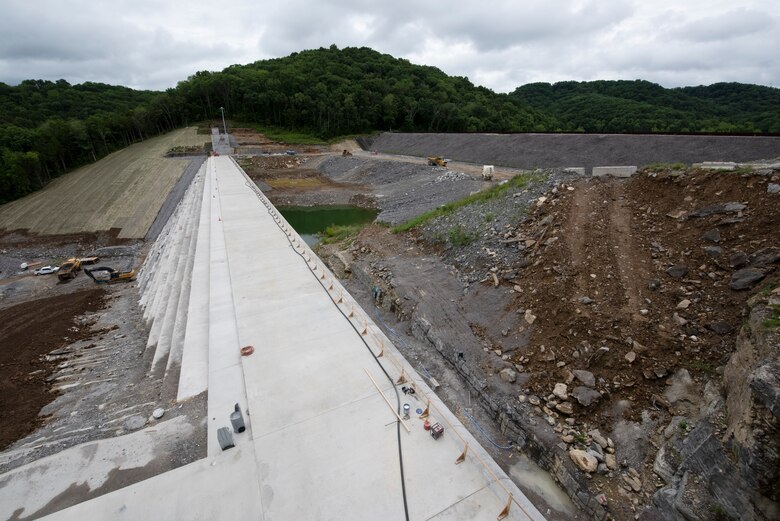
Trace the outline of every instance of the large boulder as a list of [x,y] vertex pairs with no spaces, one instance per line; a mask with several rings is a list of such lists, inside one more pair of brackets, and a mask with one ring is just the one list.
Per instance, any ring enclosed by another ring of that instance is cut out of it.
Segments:
[[568,397],[568,389],[566,384],[562,383],[556,383],[552,393],[557,397],[562,400],[566,400]]
[[597,402],[601,398],[601,394],[597,391],[583,386],[575,387],[571,394],[578,402],[581,405],[588,407]]
[[599,461],[592,455],[585,451],[577,449],[571,449],[568,454],[572,460],[579,468],[585,472],[591,473],[597,471]]
[[764,278],[766,274],[763,270],[755,268],[744,268],[733,273],[731,278],[730,285],[731,289],[737,291],[750,289],[758,282]]
[[681,264],[677,264],[671,266],[666,269],[666,273],[671,277],[677,279],[681,279],[686,276],[689,270],[687,266]]
[[688,218],[697,218],[708,217],[712,215],[735,213],[743,211],[746,207],[746,205],[738,202],[729,202],[727,203],[721,203],[698,209],[688,214]]
[[748,260],[751,267],[761,268],[769,266],[773,264],[780,263],[780,248],[776,247],[768,247],[757,251],[750,255]]
[[505,381],[509,383],[514,383],[517,378],[517,372],[510,368],[506,368],[499,372],[500,378]]
[[571,373],[584,385],[588,387],[595,387],[595,376],[590,371],[582,370],[575,370]]

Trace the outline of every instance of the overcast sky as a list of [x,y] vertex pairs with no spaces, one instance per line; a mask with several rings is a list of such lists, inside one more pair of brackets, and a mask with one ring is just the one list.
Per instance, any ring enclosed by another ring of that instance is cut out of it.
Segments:
[[299,50],[330,46],[366,46],[416,63],[436,66],[449,74],[469,77],[472,82],[505,93],[526,82],[609,79],[646,79],[669,87],[735,81],[780,87],[780,0],[513,0],[490,1],[416,0],[327,0],[233,0],[225,2],[146,0],[2,0],[0,7],[0,81],[14,85],[24,79],[65,79],[72,83],[92,81],[150,89],[166,89],[200,70],[221,70],[228,65],[284,56]]

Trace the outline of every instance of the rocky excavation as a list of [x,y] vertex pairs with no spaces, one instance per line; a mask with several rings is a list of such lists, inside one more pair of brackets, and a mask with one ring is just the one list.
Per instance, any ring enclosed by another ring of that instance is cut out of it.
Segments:
[[[666,164],[643,169],[629,179],[593,178],[573,169],[497,170],[493,182],[480,178],[481,165],[450,163],[445,167],[427,165],[424,159],[373,154],[346,143],[288,151],[291,145],[272,142],[248,129],[236,129],[237,160],[276,206],[353,205],[379,210],[378,221],[339,242],[318,247],[320,255],[437,393],[550,519],[776,519],[780,514],[780,354],[780,166],[776,161],[726,172]],[[145,469],[149,475],[203,457],[205,396],[172,407],[158,379],[147,378],[146,336],[136,285],[99,287],[83,275],[68,283],[17,273],[20,262],[35,259],[53,263],[73,255],[99,254],[118,270],[136,267],[149,249],[141,238],[126,238],[117,230],[44,237],[13,229],[0,237],[0,312],[4,316],[3,345],[31,345],[24,357],[4,357],[1,364],[9,397],[21,393],[29,399],[3,403],[3,415],[18,420],[4,424],[0,471],[9,470],[83,442],[130,433],[157,421],[155,409],[185,425],[189,434],[164,446],[163,468]],[[532,460],[554,479],[568,500],[545,488],[526,470]],[[161,206],[162,225],[179,200],[172,196]],[[433,215],[402,232],[405,223],[433,210]],[[108,484],[102,492],[128,484],[124,477]]]
[[[465,206],[421,225],[409,234],[396,234],[382,226],[367,227],[346,250],[324,245],[320,252],[343,277],[352,293],[363,297],[405,341],[408,357],[424,375],[438,357],[449,362],[442,371],[456,374],[475,394],[506,437],[552,474],[580,509],[598,519],[773,519],[778,515],[779,395],[778,318],[780,299],[780,202],[776,189],[780,174],[776,167],[730,172],[655,167],[626,180],[580,177],[564,170],[535,171],[527,183],[483,203]],[[435,380],[448,381],[453,375],[431,374]],[[461,404],[449,403],[453,410],[464,410]]]

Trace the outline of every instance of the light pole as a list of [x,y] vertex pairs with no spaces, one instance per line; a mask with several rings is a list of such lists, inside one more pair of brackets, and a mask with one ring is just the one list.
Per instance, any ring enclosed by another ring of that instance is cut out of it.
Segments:
[[222,117],[224,133],[227,138],[227,132],[224,115],[224,107],[220,107],[220,109]]

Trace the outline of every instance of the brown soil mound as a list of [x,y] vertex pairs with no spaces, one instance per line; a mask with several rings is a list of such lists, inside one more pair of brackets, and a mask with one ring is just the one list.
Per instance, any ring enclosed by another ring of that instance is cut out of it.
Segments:
[[47,380],[57,362],[47,360],[45,355],[58,348],[77,340],[91,337],[93,333],[88,324],[77,323],[74,319],[84,313],[97,311],[104,306],[105,294],[101,288],[97,288],[64,295],[36,300],[0,310],[0,417],[4,418],[0,425],[0,450],[29,434],[45,419],[38,417],[39,411],[56,397],[50,392],[51,384]]
[[[712,377],[733,351],[735,338],[743,319],[741,311],[750,292],[731,289],[732,276],[738,268],[749,265],[771,277],[778,266],[774,251],[780,252],[776,231],[780,225],[780,207],[776,195],[767,193],[766,178],[725,173],[694,172],[679,176],[669,172],[655,175],[642,173],[629,181],[613,180],[577,183],[573,191],[563,191],[553,201],[542,205],[524,231],[539,242],[538,255],[520,278],[517,305],[538,317],[530,328],[530,349],[513,360],[531,373],[530,388],[541,396],[549,395],[555,382],[583,385],[572,378],[570,370],[589,370],[596,376],[596,388],[603,396],[599,404],[586,408],[575,407],[575,413],[602,424],[613,414],[616,399],[638,405],[629,409],[625,416],[636,420],[643,407],[653,405],[673,409],[663,397],[669,375],[679,368],[687,368],[696,383]],[[697,217],[697,210],[731,202],[747,205],[742,210]]]

